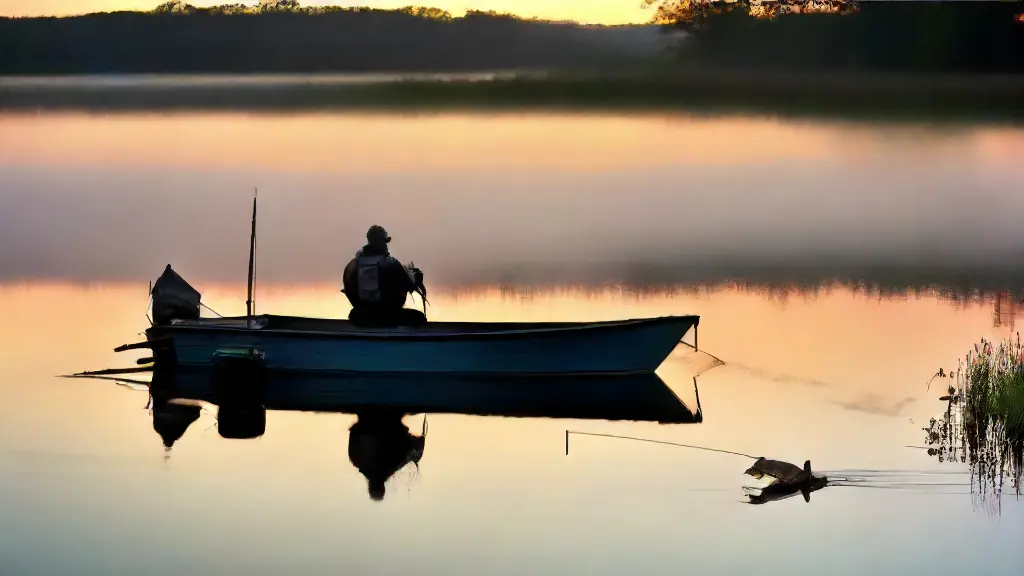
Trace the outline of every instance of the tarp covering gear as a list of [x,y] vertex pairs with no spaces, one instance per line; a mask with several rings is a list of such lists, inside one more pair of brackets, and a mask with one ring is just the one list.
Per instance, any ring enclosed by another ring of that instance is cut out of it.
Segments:
[[151,292],[153,318],[156,325],[165,325],[176,319],[185,320],[192,320],[199,319],[201,294],[190,285],[168,265],[154,284]]

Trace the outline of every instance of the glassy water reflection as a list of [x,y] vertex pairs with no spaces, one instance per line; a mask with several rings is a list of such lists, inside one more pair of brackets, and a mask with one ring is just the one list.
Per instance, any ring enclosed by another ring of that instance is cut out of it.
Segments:
[[[687,406],[696,406],[691,376],[698,372],[703,423],[692,425],[429,414],[425,443],[422,414],[374,422],[372,416],[270,410],[259,440],[225,440],[217,433],[215,411],[183,406],[146,411],[148,395],[105,381],[56,379],[54,375],[130,363],[111,349],[138,336],[144,301],[137,286],[33,284],[0,289],[0,308],[8,322],[0,332],[2,348],[20,352],[5,359],[0,442],[4,516],[16,527],[3,538],[2,556],[15,573],[134,571],[227,570],[390,573],[400,569],[506,573],[570,571],[621,573],[636,569],[669,574],[682,561],[702,571],[747,571],[764,562],[796,572],[931,571],[947,573],[982,564],[988,573],[1014,573],[1020,558],[1011,546],[1024,526],[1021,508],[1007,505],[998,520],[974,509],[963,468],[942,468],[924,453],[903,446],[922,444],[922,423],[942,409],[924,386],[937,367],[953,361],[981,335],[1000,336],[1007,328],[993,326],[993,301],[953,304],[934,296],[880,299],[838,288],[825,295],[774,300],[740,289],[644,298],[607,294],[548,293],[523,300],[485,291],[457,298],[437,296],[433,317],[451,319],[577,319],[694,312],[702,314],[701,346],[728,363],[708,371],[709,358],[680,347],[659,372],[661,379]],[[566,428],[715,447],[798,462],[811,458],[816,470],[909,471],[899,489],[828,488],[807,504],[796,498],[761,507],[741,505],[749,460],[720,454],[609,439],[576,438],[570,456],[563,454]],[[341,316],[332,285],[276,289],[263,294],[263,306],[286,313]],[[964,531],[957,556],[938,559],[927,552],[948,535],[951,524]],[[937,468],[950,486],[930,486]],[[239,294],[242,286],[224,286],[220,295]],[[785,531],[806,531],[797,541]],[[168,453],[162,445],[179,435]]]
[[[1017,543],[1024,532],[1024,508],[1008,501],[998,519],[974,509],[963,467],[941,465],[920,450],[927,420],[943,409],[930,379],[939,367],[950,368],[980,337],[999,338],[1016,330],[1019,234],[1021,132],[1012,130],[791,123],[770,120],[516,115],[343,116],[139,115],[0,116],[0,455],[0,572],[5,574],[356,573],[741,573],[1017,573],[1024,557]],[[692,376],[698,374],[701,423],[613,421],[594,390],[556,419],[520,412],[416,404],[383,416],[362,406],[271,405],[258,440],[222,439],[215,410],[153,398],[110,381],[60,379],[57,375],[132,363],[112,348],[138,339],[145,323],[146,285],[170,261],[222,315],[243,313],[248,195],[261,187],[257,304],[260,312],[344,318],[339,272],[370,223],[385,223],[395,237],[396,254],[426,270],[434,320],[507,321],[601,320],[689,313],[701,315],[700,345],[726,365],[680,346],[659,371],[659,386],[687,410],[697,412]],[[565,456],[566,428],[719,448],[799,463],[810,458],[816,470],[902,478],[870,489],[840,486],[765,506],[743,506],[749,459],[667,446],[581,436]]]

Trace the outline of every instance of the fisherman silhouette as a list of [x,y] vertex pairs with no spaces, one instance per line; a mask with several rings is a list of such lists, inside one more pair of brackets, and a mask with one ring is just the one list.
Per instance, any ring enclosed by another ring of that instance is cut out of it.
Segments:
[[408,294],[418,292],[425,300],[426,290],[423,284],[423,273],[413,266],[406,267],[391,255],[388,248],[391,238],[383,227],[375,225],[366,232],[367,243],[346,266],[343,275],[344,291],[352,307],[348,320],[362,327],[421,326],[427,322],[425,314],[419,311],[404,308]]

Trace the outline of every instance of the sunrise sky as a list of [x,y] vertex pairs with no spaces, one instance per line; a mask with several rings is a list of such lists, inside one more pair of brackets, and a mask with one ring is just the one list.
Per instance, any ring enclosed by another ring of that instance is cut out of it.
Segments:
[[[356,5],[391,8],[414,4],[440,7],[458,15],[467,9],[494,10],[550,19],[570,19],[588,23],[616,24],[648,21],[652,11],[641,8],[642,0],[400,0],[299,0],[303,6],[326,5]],[[0,0],[0,16],[69,15],[100,11],[123,10],[149,10],[160,4],[162,0]],[[191,5],[204,6],[231,3],[226,0],[190,0]],[[256,4],[258,0],[232,0],[232,2],[241,1],[247,4]]]

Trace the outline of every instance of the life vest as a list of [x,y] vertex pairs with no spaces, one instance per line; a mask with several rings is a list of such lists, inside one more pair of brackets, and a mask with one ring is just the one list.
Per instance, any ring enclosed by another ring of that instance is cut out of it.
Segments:
[[379,303],[383,298],[381,287],[381,265],[385,258],[382,254],[373,256],[361,256],[357,257],[357,271],[358,297],[360,301],[371,303]]

